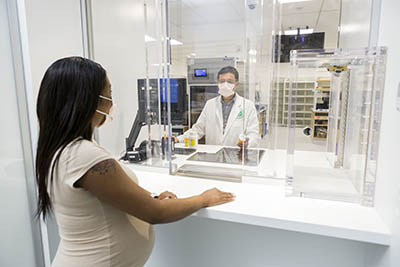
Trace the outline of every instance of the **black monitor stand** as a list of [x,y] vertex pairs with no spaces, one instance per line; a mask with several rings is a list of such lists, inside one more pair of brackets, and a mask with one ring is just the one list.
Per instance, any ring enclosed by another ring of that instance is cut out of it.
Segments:
[[136,114],[136,116],[129,135],[125,140],[126,148],[125,155],[120,158],[131,162],[137,162],[145,160],[147,156],[146,151],[146,147],[141,144],[138,148],[135,149],[135,144],[142,128],[144,126],[147,124],[141,117],[139,110]]
[[[146,155],[147,140],[143,141],[139,146],[135,148],[135,144],[142,128],[144,126],[148,123],[156,123],[158,117],[163,125],[167,125],[167,101],[165,93],[166,83],[167,79],[157,79],[151,78],[147,83],[146,79],[137,79],[138,99],[138,110],[129,135],[125,140],[126,148],[126,153],[121,159],[137,162],[146,159]],[[186,90],[186,79],[170,78],[170,85],[171,117],[171,125],[184,125],[186,121],[185,116],[188,108]],[[152,141],[150,145],[152,152],[158,147],[165,142],[164,138],[159,141]],[[145,90],[149,84],[149,91]],[[163,90],[158,90],[159,85]],[[166,146],[161,145],[162,149]],[[164,90],[164,94],[161,92]]]
[[126,151],[134,151],[134,147],[141,130],[142,127],[146,125],[146,123],[145,121],[140,119],[141,115],[140,117],[139,110],[136,114],[136,116],[129,135],[125,140],[126,147]]
[[[142,114],[138,111],[137,113],[129,135],[125,140],[126,146],[126,151],[124,155],[120,159],[126,160],[130,162],[138,162],[143,161],[147,159],[147,147],[148,141],[146,140],[142,141],[139,146],[135,147],[136,142],[143,126],[147,125],[147,122],[143,118]],[[160,141],[152,140],[150,146],[151,152],[153,155],[161,153],[165,156],[165,152],[166,144],[163,143],[168,141],[164,138]],[[150,123],[153,124],[155,123],[154,114],[150,114]],[[161,151],[159,150],[161,145]]]

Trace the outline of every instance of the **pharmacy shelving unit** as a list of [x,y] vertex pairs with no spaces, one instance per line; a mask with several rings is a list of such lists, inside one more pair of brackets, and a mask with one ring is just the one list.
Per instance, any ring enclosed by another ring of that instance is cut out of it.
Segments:
[[328,118],[329,120],[328,114],[328,110],[320,110],[312,109],[311,118],[312,138],[315,139],[325,139],[327,138],[328,124]]
[[330,90],[330,84],[331,80],[326,78],[318,78],[315,84],[316,86],[314,92],[313,107],[311,111],[311,117],[312,139],[326,139],[328,131],[328,121],[329,109],[317,109],[317,104],[322,102],[322,98],[329,98]]
[[[306,80],[302,81],[297,81],[297,88],[293,91],[296,107],[296,127],[301,127],[310,126],[311,124],[312,109],[314,105],[314,90],[316,85],[315,81]],[[283,124],[287,126],[288,110],[288,103],[290,80],[288,79],[283,81],[283,97],[282,106],[283,104],[282,112],[282,116]]]

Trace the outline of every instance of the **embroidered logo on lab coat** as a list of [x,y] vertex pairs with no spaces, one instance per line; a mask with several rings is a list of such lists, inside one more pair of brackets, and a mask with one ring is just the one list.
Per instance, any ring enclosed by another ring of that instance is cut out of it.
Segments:
[[242,110],[238,113],[237,118],[238,119],[242,119],[243,117],[243,111]]

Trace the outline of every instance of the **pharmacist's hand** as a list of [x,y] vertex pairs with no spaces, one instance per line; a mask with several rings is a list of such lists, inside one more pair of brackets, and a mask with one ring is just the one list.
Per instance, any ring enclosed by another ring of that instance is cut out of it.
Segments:
[[164,192],[159,195],[159,199],[161,200],[166,199],[177,199],[177,197],[174,193],[167,191]]
[[246,148],[248,147],[249,139],[247,136],[243,142],[239,142],[238,141],[237,146],[241,148]]
[[206,191],[201,194],[204,200],[205,207],[209,207],[218,205],[230,202],[234,200],[235,199],[235,195],[231,193],[221,191],[216,188],[214,188]]

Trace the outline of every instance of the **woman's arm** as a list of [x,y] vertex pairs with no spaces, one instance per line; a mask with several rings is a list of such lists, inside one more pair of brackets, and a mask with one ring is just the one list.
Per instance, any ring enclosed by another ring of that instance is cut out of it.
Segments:
[[234,200],[234,195],[230,193],[222,192],[215,188],[206,191],[200,195],[181,199],[169,199],[161,201],[150,196],[148,192],[132,181],[118,163],[113,159],[109,159],[101,162],[92,167],[84,176],[75,183],[76,186],[82,187],[94,194],[97,198],[110,204],[117,208],[151,224],[166,223],[179,220],[195,212],[204,207],[217,205],[229,202]]

